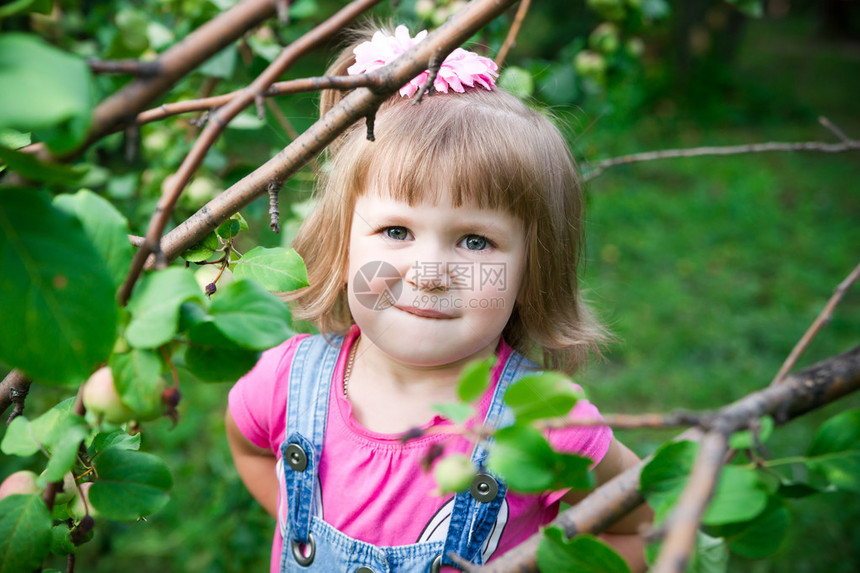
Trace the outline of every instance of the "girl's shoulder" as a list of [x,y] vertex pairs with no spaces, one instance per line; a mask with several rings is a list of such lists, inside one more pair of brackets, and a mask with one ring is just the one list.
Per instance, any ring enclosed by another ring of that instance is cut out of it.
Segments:
[[256,446],[264,448],[275,448],[278,444],[279,434],[283,433],[283,414],[286,408],[290,367],[300,342],[310,336],[306,334],[299,334],[268,350],[264,351],[254,366],[233,385],[228,396],[228,407],[233,418],[243,435]]

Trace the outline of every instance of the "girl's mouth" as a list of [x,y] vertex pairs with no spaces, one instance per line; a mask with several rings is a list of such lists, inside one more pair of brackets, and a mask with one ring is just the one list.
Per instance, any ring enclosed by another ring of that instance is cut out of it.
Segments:
[[455,317],[439,311],[431,309],[425,309],[412,306],[396,306],[396,308],[407,313],[423,318],[438,319],[451,319]]

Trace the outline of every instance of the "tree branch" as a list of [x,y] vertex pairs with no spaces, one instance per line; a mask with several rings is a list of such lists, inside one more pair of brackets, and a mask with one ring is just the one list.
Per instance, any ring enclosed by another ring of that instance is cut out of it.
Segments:
[[7,421],[7,424],[23,412],[26,397],[28,393],[32,381],[18,369],[13,369],[0,383],[0,414],[3,414],[9,406],[14,404],[14,407]]
[[198,242],[221,223],[265,192],[270,181],[285,181],[347,128],[424,70],[433,54],[437,52],[446,55],[464,42],[476,31],[507,9],[517,0],[473,0],[453,17],[418,44],[388,65],[371,73],[374,89],[358,88],[345,97],[327,113],[273,158],[222,193],[166,235],[162,241],[162,248],[168,259],[173,259],[189,247]]
[[776,384],[782,381],[787,373],[793,368],[797,361],[802,355],[812,340],[822,328],[830,322],[834,310],[841,301],[845,293],[860,277],[860,263],[840,284],[839,284],[821,312],[797,344],[796,344],[771,383]]
[[[329,76],[306,78],[273,83],[270,87],[262,93],[262,97],[270,97],[330,89],[350,90],[360,87],[372,87],[371,79],[365,74],[353,76]],[[176,115],[187,113],[211,110],[227,104],[240,95],[244,90],[240,90],[217,96],[165,104],[158,107],[139,113],[135,119],[136,125],[141,125]]]
[[499,51],[496,57],[495,62],[500,69],[510,49],[515,45],[517,37],[525,17],[530,7],[531,0],[522,0],[518,8],[511,26],[502,46]]
[[[260,24],[275,13],[275,4],[270,0],[244,0],[222,13],[189,34],[185,39],[166,50],[152,64],[157,71],[155,76],[135,79],[126,86],[100,103],[93,112],[92,124],[86,142],[69,156],[76,155],[109,133],[119,131],[132,122],[137,113],[165,93],[178,81],[209,58],[240,37],[248,30]],[[49,162],[54,159],[43,145],[38,154],[40,160]]]
[[[748,427],[751,422],[765,415],[772,415],[777,424],[783,424],[805,413],[835,401],[860,389],[860,345],[851,350],[818,363],[798,373],[788,376],[783,383],[750,394],[718,411],[711,427],[719,428],[720,433],[737,431]],[[645,459],[596,489],[580,503],[559,515],[553,524],[562,528],[568,537],[586,533],[596,534],[603,531],[616,521],[640,505],[644,501],[638,492],[640,471],[649,460]],[[499,573],[537,571],[536,551],[543,534],[538,533],[519,546],[481,568],[480,571]],[[677,438],[700,441],[701,431],[692,429]]]
[[123,305],[128,301],[132,290],[150,254],[158,255],[161,251],[160,241],[178,199],[186,185],[205,157],[208,150],[229,122],[244,109],[255,101],[257,94],[264,93],[273,82],[301,56],[338,31],[359,15],[382,0],[355,0],[283,50],[275,60],[238,96],[212,114],[208,123],[177,171],[167,185],[148,226],[144,243],[135,254],[127,277],[119,291],[118,298]]
[[662,525],[661,530],[666,532],[660,552],[651,573],[683,573],[695,544],[698,529],[709,502],[713,495],[728,449],[728,438],[731,433],[715,430],[709,432],[702,438],[697,456],[685,487],[673,510]]
[[815,151],[831,153],[837,153],[856,150],[860,150],[860,141],[854,140],[846,140],[841,143],[807,142],[774,142],[729,146],[713,146],[694,148],[665,150],[639,153],[603,160],[586,166],[587,171],[583,176],[583,181],[589,181],[601,175],[606,169],[619,165],[672,158],[723,155],[730,155],[777,151]]

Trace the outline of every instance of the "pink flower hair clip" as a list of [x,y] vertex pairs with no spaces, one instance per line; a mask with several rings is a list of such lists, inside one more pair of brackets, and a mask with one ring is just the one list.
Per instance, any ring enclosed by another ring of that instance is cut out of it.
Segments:
[[[494,89],[498,66],[490,59],[461,48],[457,48],[447,56],[441,65],[433,84],[436,91],[447,94],[449,89],[462,94],[467,87],[471,88],[479,85],[490,91]],[[423,40],[428,35],[426,30],[419,32],[413,39],[405,25],[398,25],[393,36],[383,31],[376,31],[371,40],[358,45],[354,50],[356,62],[346,70],[350,76],[374,71],[386,65]],[[398,90],[401,96],[411,97],[425,84],[430,72],[426,70]]]

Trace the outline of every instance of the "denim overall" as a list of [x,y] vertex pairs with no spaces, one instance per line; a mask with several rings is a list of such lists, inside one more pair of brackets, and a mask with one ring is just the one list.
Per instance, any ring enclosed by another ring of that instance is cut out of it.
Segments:
[[[441,565],[456,566],[449,556],[450,551],[475,564],[482,564],[482,546],[493,528],[506,492],[506,486],[483,471],[476,478],[469,491],[456,494],[446,539],[391,547],[380,547],[348,537],[321,519],[317,472],[324,440],[332,379],[343,340],[342,336],[331,337],[328,341],[321,335],[305,338],[299,343],[290,371],[285,441],[282,446],[283,472],[286,488],[286,520],[280,569],[281,573],[315,571],[330,573],[400,573],[437,572]],[[511,382],[534,370],[535,366],[513,351],[502,372],[484,423],[497,427],[511,423],[512,418],[502,399],[504,392]],[[482,469],[488,453],[483,446],[475,446],[471,459],[477,467]]]

